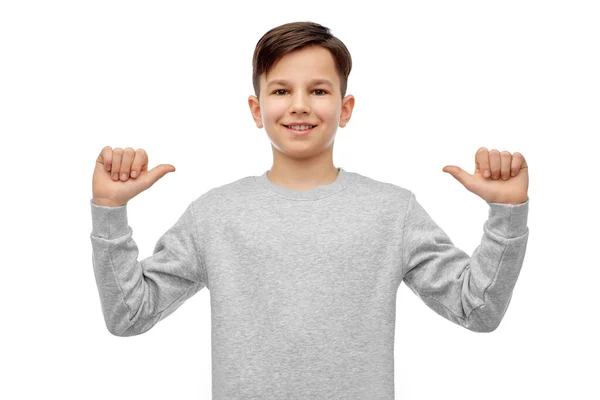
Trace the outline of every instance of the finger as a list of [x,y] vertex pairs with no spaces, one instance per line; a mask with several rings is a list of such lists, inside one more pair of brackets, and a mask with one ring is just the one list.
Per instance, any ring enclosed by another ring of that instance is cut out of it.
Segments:
[[105,146],[101,151],[97,159],[97,162],[103,164],[105,170],[110,172],[111,168],[112,160],[112,148],[109,146]]
[[[489,163],[488,152],[487,148],[483,147],[480,147],[476,153],[476,160],[475,158],[476,166],[476,173],[478,169],[484,176],[484,177],[489,177]],[[486,175],[486,171],[488,172],[487,176]]]
[[501,152],[501,179],[503,180],[507,180],[510,178],[510,174],[512,158],[512,154],[506,150]]
[[145,175],[145,180],[149,186],[147,187],[151,186],[166,174],[170,172],[174,172],[176,170],[175,167],[169,164],[161,164],[149,171],[147,175]]
[[139,176],[140,172],[144,170],[144,166],[147,170],[148,158],[147,154],[142,148],[138,148],[135,153],[135,157],[132,165],[131,172],[131,177],[136,178]]
[[133,148],[129,147],[124,149],[123,156],[121,163],[120,174],[120,181],[126,181],[129,177],[131,166],[135,156],[135,152]]
[[516,151],[513,155],[511,165],[511,176],[517,176],[519,172],[522,167],[526,167],[526,163],[524,158],[522,154]]
[[491,178],[495,180],[499,179],[500,175],[501,162],[499,150],[493,149],[489,152],[489,160],[490,166]]
[[121,148],[115,148],[112,153],[113,154],[112,171],[111,169],[112,174],[111,178],[112,176],[113,181],[118,181],[119,179],[119,175],[121,166],[121,162],[123,155],[123,149]]

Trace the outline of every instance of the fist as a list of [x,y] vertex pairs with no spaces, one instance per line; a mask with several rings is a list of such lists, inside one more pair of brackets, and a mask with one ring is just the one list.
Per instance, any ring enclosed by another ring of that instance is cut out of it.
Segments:
[[167,173],[175,171],[175,167],[169,164],[161,164],[149,171],[147,153],[141,148],[134,151],[131,147],[113,149],[109,146],[105,146],[97,158],[93,178],[92,186],[93,196],[93,203],[100,206],[117,207],[126,205],[129,200],[150,187]]
[[484,147],[480,147],[475,154],[475,170],[473,176],[457,166],[451,165],[444,166],[443,171],[449,173],[462,184],[466,189],[479,196],[489,203],[497,203],[518,205],[528,201],[528,165],[523,155],[518,152],[511,153],[507,151],[500,152],[495,149],[489,150]]

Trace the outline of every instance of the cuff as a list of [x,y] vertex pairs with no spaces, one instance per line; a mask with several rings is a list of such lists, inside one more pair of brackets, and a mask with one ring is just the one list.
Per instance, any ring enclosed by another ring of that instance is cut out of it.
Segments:
[[92,219],[92,236],[93,236],[105,239],[113,239],[127,234],[129,230],[126,205],[118,207],[114,207],[100,206],[93,203],[92,198],[90,200]]
[[490,208],[488,217],[487,226],[491,231],[505,238],[513,238],[521,236],[528,232],[527,223],[529,200],[529,196],[525,202],[518,204],[490,203],[488,202]]

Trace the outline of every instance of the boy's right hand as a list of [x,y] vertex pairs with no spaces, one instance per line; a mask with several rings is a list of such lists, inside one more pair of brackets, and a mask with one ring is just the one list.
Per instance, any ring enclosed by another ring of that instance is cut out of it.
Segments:
[[93,177],[93,203],[100,206],[117,207],[126,205],[129,200],[150,187],[167,173],[175,171],[175,167],[169,164],[160,164],[148,172],[148,156],[142,148],[135,150],[129,147],[124,150],[118,147],[113,150],[110,146],[106,146],[102,150],[96,161]]

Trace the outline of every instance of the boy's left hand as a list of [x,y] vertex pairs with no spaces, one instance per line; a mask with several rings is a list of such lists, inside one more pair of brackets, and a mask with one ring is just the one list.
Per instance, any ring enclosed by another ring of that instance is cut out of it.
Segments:
[[457,166],[448,165],[444,167],[443,171],[449,173],[462,184],[466,189],[479,196],[489,203],[520,204],[528,200],[527,192],[528,188],[528,166],[522,154],[518,152],[511,153],[507,151],[500,152],[495,149],[489,151],[484,147],[480,147],[476,153],[475,158],[475,171],[473,176]]

